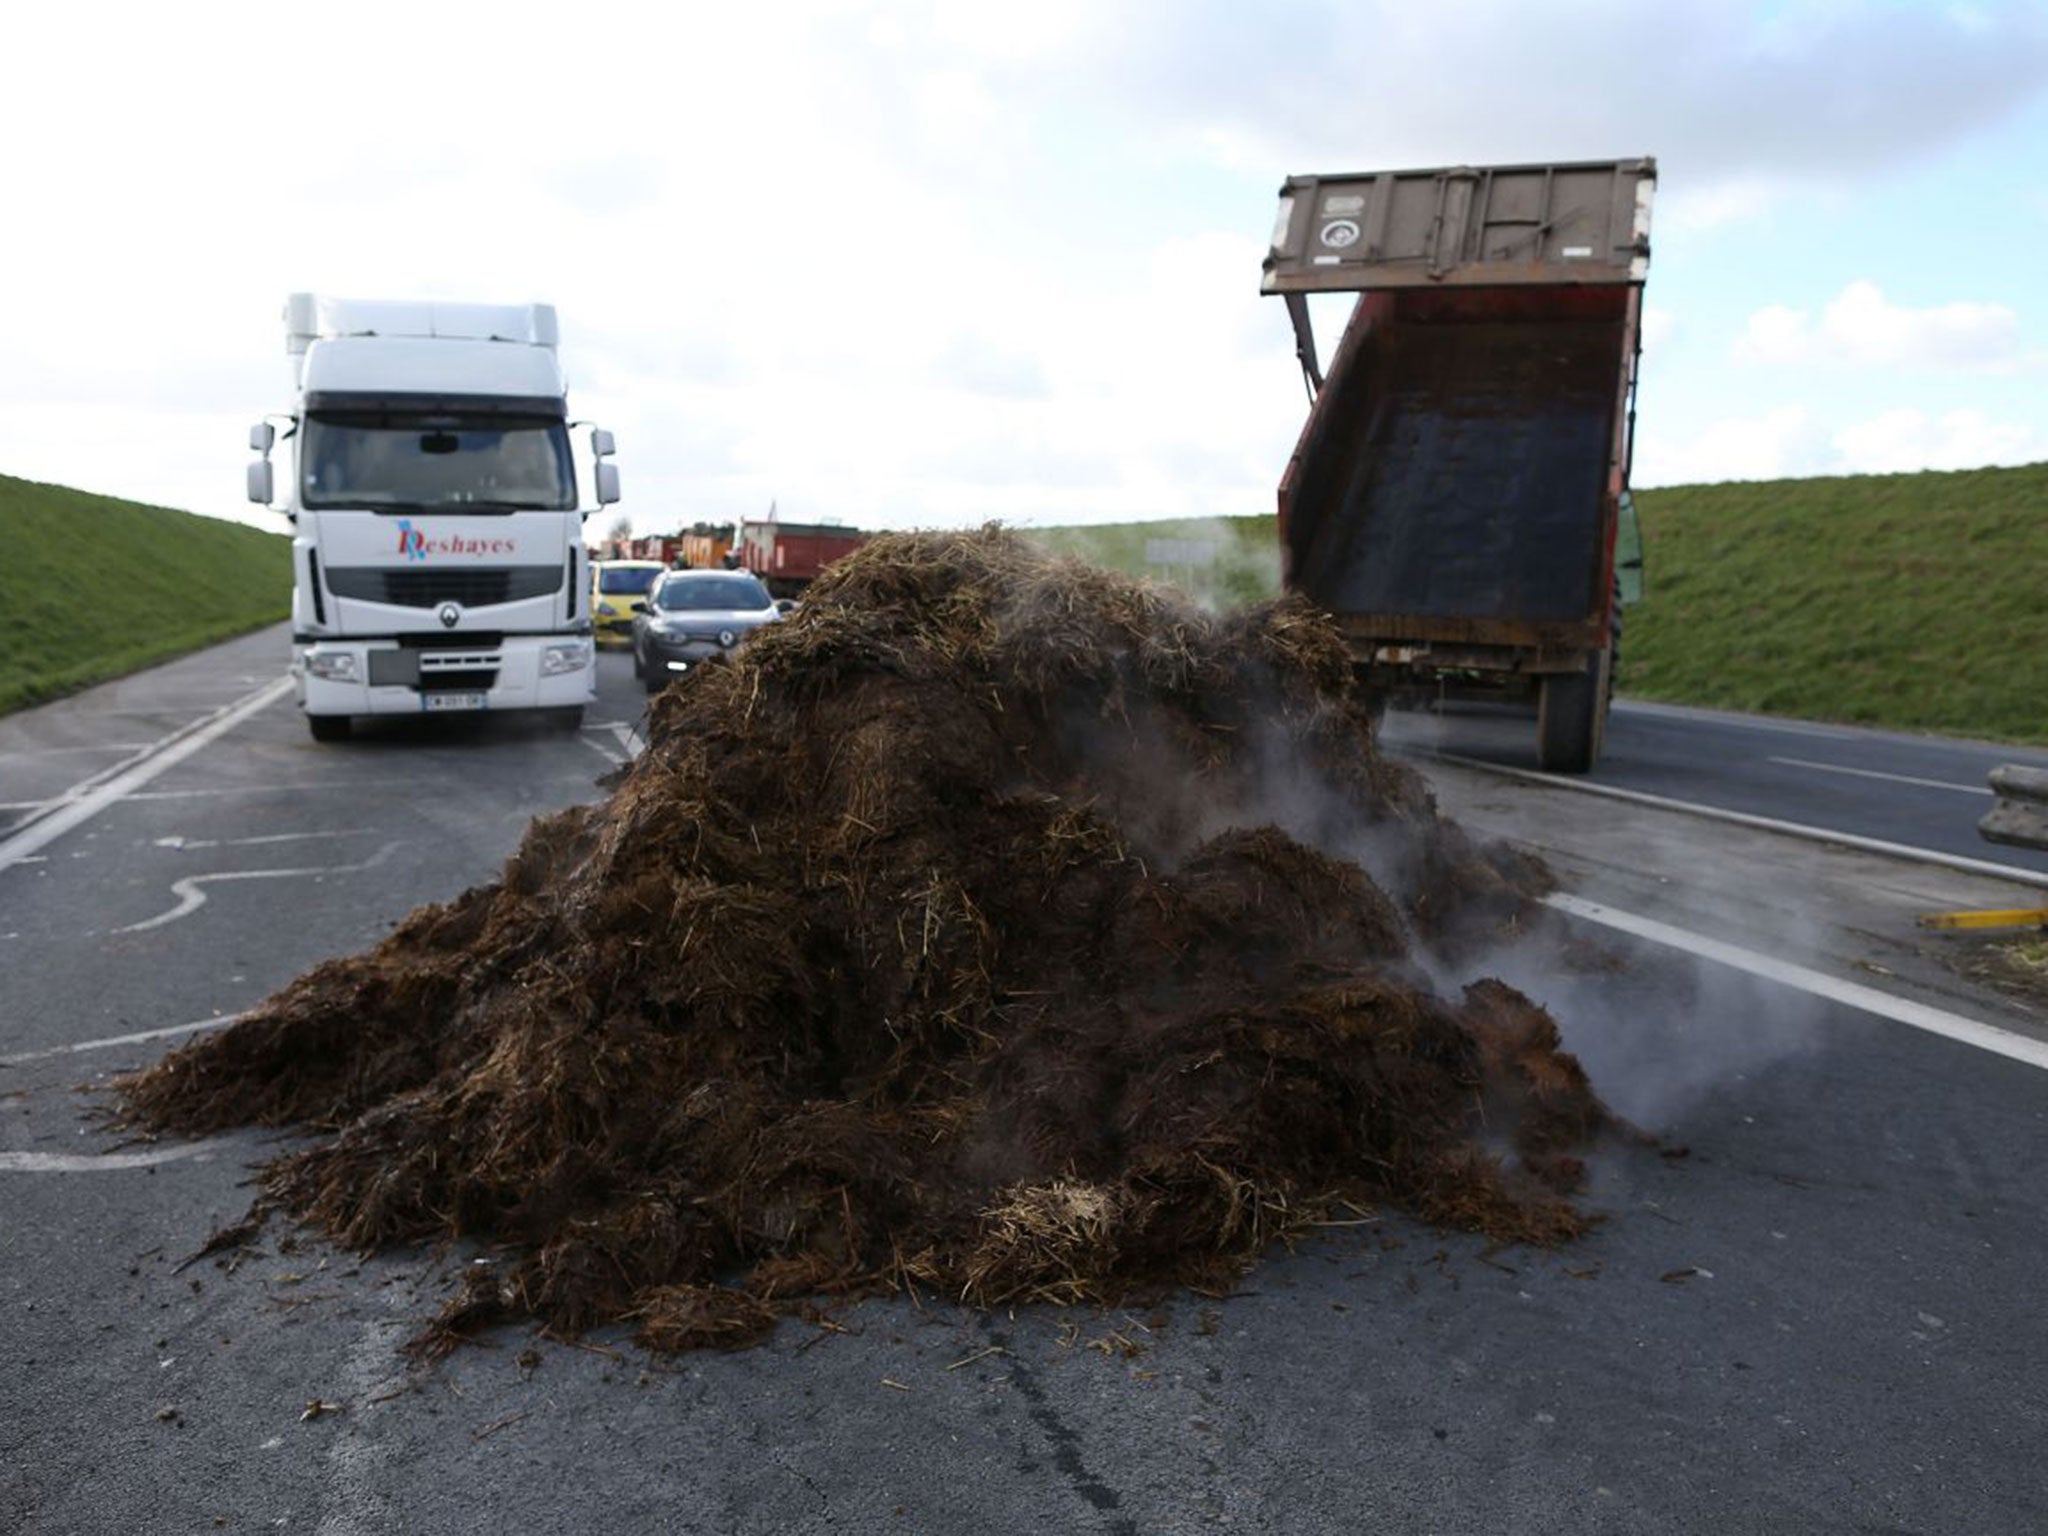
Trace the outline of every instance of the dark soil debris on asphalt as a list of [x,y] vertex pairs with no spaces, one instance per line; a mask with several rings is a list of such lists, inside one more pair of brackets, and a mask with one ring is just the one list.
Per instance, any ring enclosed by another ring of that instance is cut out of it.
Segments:
[[540,818],[497,882],[416,912],[371,952],[316,967],[236,1024],[120,1082],[124,1117],[161,1133],[294,1125],[316,1139],[266,1166],[262,1200],[361,1252],[454,1239],[494,1251],[418,1344],[429,1353],[501,1321],[529,1317],[566,1336],[623,1319],[655,1350],[750,1344],[816,1300],[918,1286],[976,1304],[1103,1301],[1184,1283],[1219,1292],[1270,1247],[1345,1203],[1379,1202],[1504,1242],[1558,1243],[1582,1231],[1576,1156],[1609,1120],[1545,1011],[1496,980],[1459,984],[1504,937],[1541,928],[1539,867],[1464,839],[1409,770],[1379,755],[1336,628],[1294,601],[1213,618],[1172,593],[1049,555],[1016,534],[990,531],[878,537],[816,584],[795,617],[761,631],[729,663],[688,673],[654,701],[648,749],[602,803]]

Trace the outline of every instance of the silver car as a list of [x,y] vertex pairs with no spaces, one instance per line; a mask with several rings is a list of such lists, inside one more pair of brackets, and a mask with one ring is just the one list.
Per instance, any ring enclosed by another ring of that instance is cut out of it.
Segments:
[[744,571],[683,570],[664,575],[651,590],[644,610],[633,619],[632,647],[635,672],[651,694],[660,690],[670,679],[707,660],[727,654],[757,626],[780,619],[782,609],[757,577]]

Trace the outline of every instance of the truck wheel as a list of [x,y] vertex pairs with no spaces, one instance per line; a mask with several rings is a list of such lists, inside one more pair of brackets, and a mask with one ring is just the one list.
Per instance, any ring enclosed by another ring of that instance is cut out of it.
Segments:
[[351,731],[351,718],[345,715],[309,715],[305,717],[311,736],[316,742],[329,743],[344,741],[349,738]]
[[1611,653],[1603,648],[1578,673],[1545,675],[1540,684],[1537,727],[1537,761],[1542,771],[1563,773],[1587,773],[1597,761],[1603,744],[1610,689]]
[[552,728],[565,733],[577,731],[582,727],[585,712],[583,706],[571,706],[550,709],[544,712],[546,723]]

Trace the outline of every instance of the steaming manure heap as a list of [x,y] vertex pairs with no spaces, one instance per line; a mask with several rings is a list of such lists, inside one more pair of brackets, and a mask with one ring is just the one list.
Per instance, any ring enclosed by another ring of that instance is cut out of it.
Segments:
[[1294,601],[1214,619],[1169,591],[1093,570],[996,531],[880,537],[834,568],[790,621],[763,629],[727,665],[690,672],[654,701],[648,747],[602,802],[538,819],[497,882],[416,912],[372,951],[315,967],[236,1024],[119,1083],[129,1124],[192,1135],[245,1124],[300,1127],[310,1138],[265,1165],[257,1209],[278,1209],[358,1251],[463,1239],[494,1252],[416,1344],[431,1351],[494,1322],[528,1317],[566,1335],[625,1320],[656,1350],[748,1343],[822,1299],[922,1285],[975,1304],[1100,1301],[1171,1286],[1224,1287],[1269,1247],[1346,1204],[1381,1203],[1504,1240],[1556,1243],[1583,1230],[1575,1155],[1608,1120],[1547,1014],[1501,982],[1433,983],[1529,916],[1535,873],[1442,822],[1416,776],[1378,753],[1335,627]]

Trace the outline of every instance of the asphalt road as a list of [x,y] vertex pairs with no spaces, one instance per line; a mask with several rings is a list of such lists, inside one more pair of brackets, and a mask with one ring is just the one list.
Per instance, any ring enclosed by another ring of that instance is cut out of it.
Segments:
[[[1590,782],[2046,872],[2048,853],[1988,844],[1977,833],[1976,822],[1993,804],[1986,776],[2002,762],[2048,767],[2048,753],[2009,746],[1676,707],[1619,699],[1610,715],[1605,749]],[[1536,768],[1533,713],[1485,705],[1452,704],[1442,712],[1396,711],[1387,716],[1387,738],[1415,750],[1441,752],[1519,769]]]
[[[1277,1254],[1228,1299],[1180,1295],[1134,1310],[975,1315],[930,1296],[848,1310],[840,1334],[792,1324],[756,1351],[662,1361],[607,1336],[581,1348],[510,1331],[425,1373],[405,1370],[396,1347],[431,1312],[467,1254],[412,1254],[366,1262],[274,1228],[243,1261],[179,1262],[245,1206],[247,1166],[278,1147],[263,1135],[124,1149],[89,1117],[106,1074],[152,1061],[179,1032],[250,1005],[315,961],[370,944],[411,907],[491,877],[533,813],[595,796],[643,703],[623,656],[609,655],[593,719],[579,735],[411,721],[340,746],[315,746],[288,701],[264,706],[36,848],[0,839],[0,1300],[11,1368],[0,1382],[0,1531],[1169,1531],[2020,1532],[2048,1527],[2042,1273],[2048,1273],[2048,1073],[1809,997],[1618,944],[1621,968],[1552,982],[1565,1028],[1629,1029],[1634,1063],[1666,1063],[1687,1088],[1658,1102],[1657,1123],[1689,1156],[1616,1146],[1595,1160],[1592,1203],[1610,1219],[1566,1253],[1498,1252],[1391,1217]],[[69,786],[257,691],[282,665],[274,631],[0,724],[0,795],[19,826]],[[1780,1038],[1776,1053],[1731,1052],[1732,1033]]]

